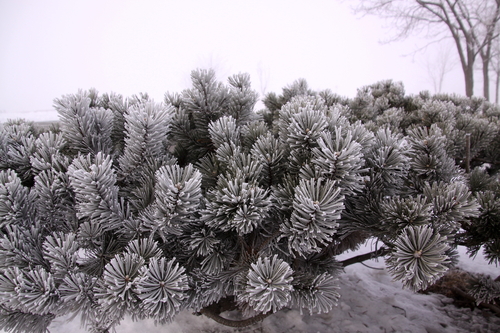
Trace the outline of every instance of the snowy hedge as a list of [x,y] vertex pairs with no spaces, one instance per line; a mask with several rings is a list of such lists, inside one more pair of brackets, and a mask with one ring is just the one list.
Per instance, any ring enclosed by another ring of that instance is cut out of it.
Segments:
[[[354,99],[340,97],[330,91],[312,92],[304,80],[295,81],[279,95],[272,93],[264,97],[264,110],[253,111],[259,95],[251,89],[249,75],[240,74],[230,77],[227,85],[216,81],[214,71],[197,70],[192,73],[192,88],[177,94],[166,94],[164,103],[156,103],[145,94],[126,98],[114,93],[99,95],[96,90],[83,91],[54,100],[60,116],[59,126],[50,131],[40,131],[31,123],[17,119],[1,125],[0,135],[0,329],[17,332],[43,332],[55,316],[78,314],[91,332],[106,332],[128,315],[138,320],[150,317],[160,324],[170,321],[180,310],[189,308],[229,326],[248,325],[288,306],[312,313],[328,313],[338,302],[336,278],[346,264],[384,254],[390,274],[414,291],[428,287],[455,263],[457,244],[467,245],[472,255],[482,248],[492,264],[500,258],[500,191],[497,178],[500,161],[499,108],[481,99],[423,93],[406,97],[402,84],[388,81],[361,88]],[[371,237],[377,239],[381,248],[365,257],[338,262],[336,256],[359,245]],[[238,309],[246,319],[232,320],[221,315],[224,311]],[[480,289],[484,299],[496,285]]]

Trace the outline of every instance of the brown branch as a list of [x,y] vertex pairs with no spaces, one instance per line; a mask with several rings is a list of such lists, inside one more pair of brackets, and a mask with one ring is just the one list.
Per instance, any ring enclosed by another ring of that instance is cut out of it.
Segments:
[[387,255],[390,251],[387,247],[382,247],[372,252],[360,255],[347,259],[340,261],[340,264],[344,267],[357,263],[383,256]]
[[260,243],[259,247],[258,247],[256,252],[260,252],[263,249],[267,247],[270,243],[272,241],[281,234],[281,231],[279,229],[270,236],[261,244]]
[[[467,300],[475,303],[476,299],[472,296],[465,292],[459,288],[455,287],[451,287],[452,291],[461,297],[466,299]],[[479,306],[482,307],[487,308],[494,312],[497,316],[500,316],[500,307],[497,306],[489,303],[480,303]]]
[[263,314],[259,314],[253,317],[242,320],[232,320],[225,318],[221,317],[219,313],[218,313],[210,306],[200,310],[200,313],[217,322],[218,323],[229,327],[240,328],[252,325],[261,321],[267,317],[273,313],[271,312]]
[[486,163],[490,163],[495,165],[499,165],[500,163],[500,161],[482,158],[478,158],[474,157],[475,158],[471,158],[471,162],[477,162]]

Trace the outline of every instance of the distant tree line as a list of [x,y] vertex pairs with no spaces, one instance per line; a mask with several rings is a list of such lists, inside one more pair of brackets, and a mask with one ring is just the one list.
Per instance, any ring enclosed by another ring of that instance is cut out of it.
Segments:
[[464,76],[466,96],[471,97],[474,92],[474,71],[479,59],[483,78],[483,96],[490,101],[490,71],[495,75],[495,99],[498,104],[500,83],[500,43],[499,38],[500,0],[437,0],[433,1],[415,0],[359,0],[354,10],[358,13],[376,15],[391,20],[396,33],[392,36],[393,40],[403,39],[414,33],[425,32],[427,37],[435,41],[440,41],[447,38],[451,38],[455,45]]

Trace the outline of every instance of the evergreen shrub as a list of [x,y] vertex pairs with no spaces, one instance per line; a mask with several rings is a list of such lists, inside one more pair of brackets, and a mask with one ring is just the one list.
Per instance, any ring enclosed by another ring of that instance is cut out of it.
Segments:
[[[59,316],[78,315],[90,332],[108,332],[127,315],[136,320],[151,318],[159,325],[171,321],[182,309],[190,309],[226,325],[243,327],[289,306],[310,313],[328,313],[339,300],[337,277],[346,265],[384,255],[391,275],[413,291],[428,287],[456,263],[457,245],[466,245],[473,255],[482,249],[492,264],[500,259],[500,190],[497,177],[500,164],[499,108],[483,100],[424,93],[407,97],[402,84],[388,81],[361,88],[352,100],[327,91],[315,92],[302,79],[284,88],[282,94],[271,93],[263,98],[264,110],[253,110],[258,98],[246,74],[233,75],[226,84],[216,81],[214,71],[198,70],[192,72],[192,87],[179,93],[167,93],[162,103],[155,102],[145,94],[125,98],[117,94],[99,94],[96,90],[82,91],[54,100],[60,118],[59,127],[46,132],[23,120],[8,121],[0,128],[0,329],[16,332],[45,332],[52,319]],[[379,248],[365,255],[338,262],[335,256],[356,248],[370,238],[376,240]],[[499,286],[490,279],[475,291],[483,301],[498,297]],[[224,312],[237,309],[243,316],[239,319],[226,318]]]

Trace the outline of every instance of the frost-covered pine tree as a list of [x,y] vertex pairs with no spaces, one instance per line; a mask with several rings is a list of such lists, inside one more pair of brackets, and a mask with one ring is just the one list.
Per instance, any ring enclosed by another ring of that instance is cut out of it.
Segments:
[[[192,87],[178,94],[166,94],[164,103],[156,103],[145,94],[128,98],[115,94],[98,94],[96,90],[83,91],[54,100],[60,116],[59,130],[43,131],[24,121],[8,121],[0,129],[0,329],[16,332],[44,332],[54,317],[77,315],[90,332],[108,332],[127,315],[136,320],[151,318],[159,325],[171,321],[180,310],[189,309],[229,326],[247,326],[285,308],[296,308],[309,313],[325,313],[333,309],[339,298],[337,278],[344,266],[378,256],[386,256],[388,270],[409,289],[418,290],[429,286],[454,264],[457,244],[466,244],[474,254],[483,246],[487,257],[496,264],[500,255],[500,190],[497,179],[499,142],[499,109],[481,100],[447,96],[405,96],[402,84],[386,81],[362,88],[354,99],[341,98],[330,91],[313,92],[302,79],[283,89],[283,95],[269,94],[264,98],[265,110],[253,111],[258,97],[247,74],[232,75],[226,84],[216,81],[214,71],[192,71]],[[365,242],[369,237],[378,240],[379,248],[375,252],[338,262],[336,256]],[[498,297],[498,285],[486,280],[475,292],[483,301]],[[229,319],[224,312],[237,309],[242,317]],[[466,166],[474,171],[467,175]]]

